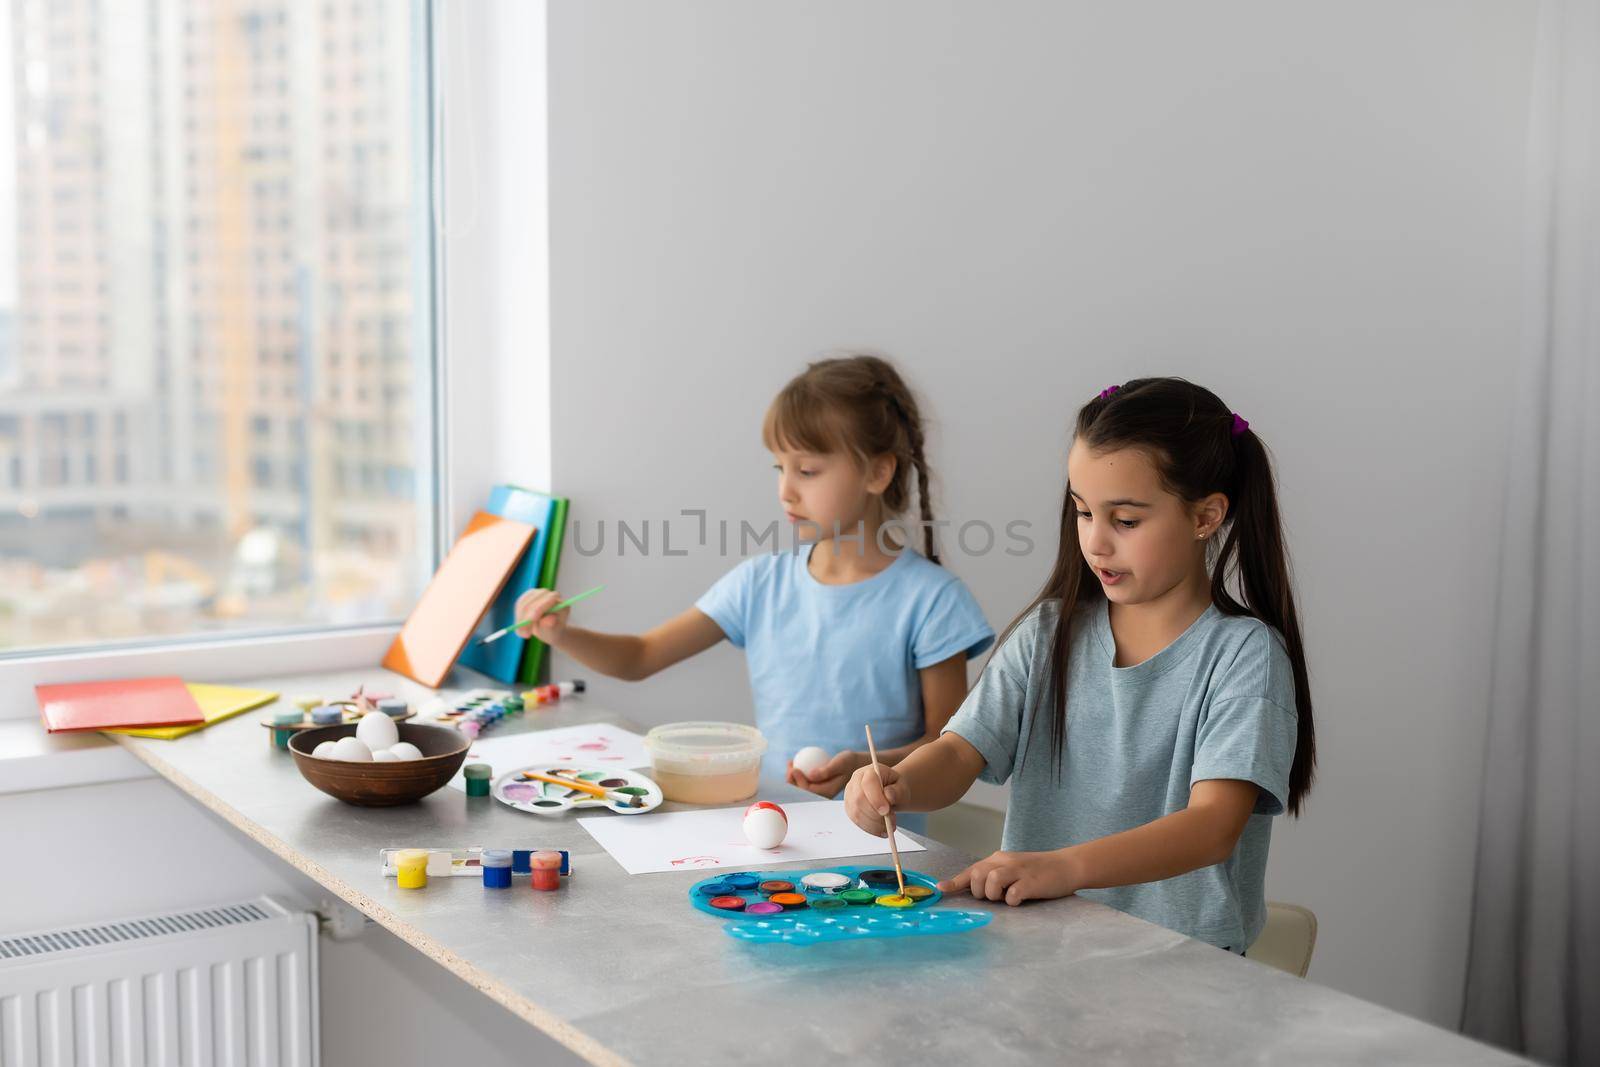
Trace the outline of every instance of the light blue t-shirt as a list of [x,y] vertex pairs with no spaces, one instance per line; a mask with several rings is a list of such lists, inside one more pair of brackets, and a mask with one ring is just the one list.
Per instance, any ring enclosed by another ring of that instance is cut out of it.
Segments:
[[762,776],[782,781],[786,763],[802,746],[819,745],[831,754],[844,749],[865,750],[864,725],[871,724],[877,749],[893,748],[921,738],[925,731],[919,671],[962,652],[973,658],[991,645],[995,635],[970,592],[956,575],[907,548],[888,568],[865,580],[845,585],[821,584],[808,570],[809,549],[754,556],[731,570],[696,602],[696,607],[716,622],[733,645],[745,650],[754,701],[755,722],[769,743]]
[[1081,895],[1234,952],[1242,952],[1258,935],[1265,919],[1264,876],[1273,816],[1285,810],[1297,731],[1292,667],[1277,632],[1255,618],[1226,616],[1211,606],[1170,645],[1142,663],[1124,668],[1114,667],[1115,649],[1105,600],[1090,603],[1075,617],[1068,658],[1067,720],[1059,780],[1052,757],[1048,667],[1060,602],[1047,601],[1024,618],[996,653],[962,706],[944,729],[969,741],[987,761],[981,777],[996,784],[1012,781],[1001,847],[1009,851],[1051,851],[1134,828],[1185,808],[1193,782],[1234,778],[1259,785],[1258,801],[1231,856],[1221,863],[1158,882],[1082,891]]

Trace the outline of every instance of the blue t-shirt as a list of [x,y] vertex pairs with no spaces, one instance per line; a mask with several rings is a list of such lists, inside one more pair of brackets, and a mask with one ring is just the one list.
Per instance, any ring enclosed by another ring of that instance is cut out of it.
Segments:
[[1067,720],[1059,779],[1051,753],[1050,659],[1060,602],[1047,600],[1018,624],[945,729],[967,739],[985,758],[984,781],[1012,784],[1001,847],[1010,851],[1050,851],[1141,826],[1186,807],[1195,781],[1236,778],[1259,786],[1257,803],[1232,854],[1223,862],[1157,882],[1083,891],[1079,894],[1234,952],[1242,952],[1260,933],[1265,918],[1264,879],[1273,816],[1285,811],[1297,732],[1292,666],[1277,631],[1252,617],[1229,617],[1211,605],[1173,643],[1140,664],[1118,668],[1106,601],[1092,602],[1075,617],[1068,654]]
[[724,576],[696,602],[696,607],[717,623],[731,643],[745,651],[754,700],[755,723],[769,742],[762,776],[782,780],[787,761],[803,746],[818,745],[831,754],[844,749],[865,750],[864,725],[871,724],[875,745],[881,750],[917,741],[925,731],[919,671],[961,653],[973,658],[991,644],[995,635],[970,592],[956,575],[907,548],[883,571],[863,581],[842,585],[821,584],[808,570],[809,550],[760,555],[744,561]]

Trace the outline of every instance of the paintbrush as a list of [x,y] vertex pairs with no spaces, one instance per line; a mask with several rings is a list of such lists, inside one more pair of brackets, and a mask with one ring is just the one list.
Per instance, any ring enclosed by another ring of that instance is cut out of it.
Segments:
[[[899,895],[903,898],[905,894],[905,886],[903,872],[895,838],[895,832],[889,814],[884,814],[884,821],[886,832],[889,842],[899,889]],[[883,784],[880,767],[876,754],[871,732],[870,725],[866,725],[866,735],[873,768],[882,788]]]
[[534,780],[551,784],[563,785],[572,790],[582,792],[631,807],[643,807],[644,801],[642,797],[613,791],[590,783],[560,776],[540,774],[536,772],[523,771],[521,777],[526,780]]
[[[604,585],[600,585],[569,598],[555,605],[544,614],[548,615],[563,610],[588,597],[604,589]],[[514,623],[478,640],[477,644],[486,644],[491,643],[510,633],[521,626],[530,625],[528,621]]]

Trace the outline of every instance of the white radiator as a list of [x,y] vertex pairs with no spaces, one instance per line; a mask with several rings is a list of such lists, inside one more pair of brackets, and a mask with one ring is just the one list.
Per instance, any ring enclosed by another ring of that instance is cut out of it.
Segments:
[[0,1067],[316,1067],[318,1060],[317,926],[314,914],[289,911],[269,897],[246,902],[17,935],[0,934]]

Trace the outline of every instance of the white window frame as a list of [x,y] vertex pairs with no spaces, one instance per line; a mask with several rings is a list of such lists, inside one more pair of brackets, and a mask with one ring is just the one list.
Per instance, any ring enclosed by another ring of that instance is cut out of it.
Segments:
[[[434,388],[433,506],[437,561],[495,483],[507,481],[538,487],[551,486],[548,267],[546,0],[474,0],[470,3],[416,0],[416,15],[432,45],[426,59],[432,118],[429,151],[433,201],[418,208],[431,213],[430,242],[434,271],[432,324]],[[113,649],[62,648],[0,656],[0,721],[36,717],[34,685],[170,674],[197,681],[266,680],[277,675],[376,667],[400,625],[396,619],[378,624],[142,641]]]

